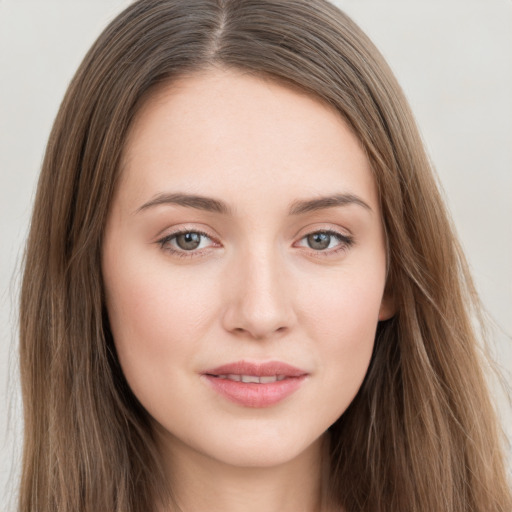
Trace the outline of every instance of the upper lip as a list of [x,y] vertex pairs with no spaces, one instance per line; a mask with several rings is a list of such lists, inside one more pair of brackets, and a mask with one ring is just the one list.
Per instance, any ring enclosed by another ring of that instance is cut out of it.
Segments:
[[301,369],[280,361],[272,361],[259,363],[244,361],[244,360],[222,365],[204,372],[205,375],[226,375],[233,374],[237,375],[264,376],[274,376],[279,375],[289,377],[300,377],[306,375],[309,373]]

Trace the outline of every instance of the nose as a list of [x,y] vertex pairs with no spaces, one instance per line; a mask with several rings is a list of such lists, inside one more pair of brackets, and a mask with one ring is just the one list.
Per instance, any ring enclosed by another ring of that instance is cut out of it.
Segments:
[[277,253],[270,251],[246,252],[229,270],[229,280],[227,305],[223,317],[223,327],[230,332],[239,336],[245,336],[256,339],[263,339],[272,337],[279,333],[285,333],[291,329],[296,319],[293,306],[292,283],[285,272],[284,263]]

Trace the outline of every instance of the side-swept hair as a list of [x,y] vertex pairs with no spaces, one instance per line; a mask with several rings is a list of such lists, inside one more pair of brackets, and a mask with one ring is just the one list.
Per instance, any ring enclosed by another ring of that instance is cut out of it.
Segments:
[[479,307],[465,261],[455,237],[407,102],[383,58],[364,34],[346,15],[324,0],[139,0],[132,4],[107,27],[86,56],[69,87],[51,133],[41,173],[27,247],[21,296],[20,351],[25,430],[19,512],[149,512],[156,501],[168,495],[147,414],[131,393],[119,367],[105,309],[100,260],[103,231],[118,176],[120,157],[131,122],[152,88],[187,74],[216,66],[239,69],[301,89],[337,109],[360,140],[372,166],[379,192],[389,254],[388,292],[395,296],[397,315],[379,325],[370,369],[358,394],[344,415],[331,427],[331,467],[329,488],[333,501],[348,512],[511,512],[512,502],[506,480],[499,431],[483,375],[481,356],[470,318]]

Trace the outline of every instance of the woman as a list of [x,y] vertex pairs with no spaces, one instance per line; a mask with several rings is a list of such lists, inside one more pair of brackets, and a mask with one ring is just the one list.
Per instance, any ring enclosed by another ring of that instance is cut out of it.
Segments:
[[511,507],[494,413],[488,397],[470,315],[479,308],[463,256],[455,240],[411,114],[398,85],[374,46],[346,16],[324,1],[142,1],[135,2],[104,31],[85,59],[68,90],[51,135],[39,185],[27,251],[21,303],[21,363],[26,425],[20,511],[240,510],[505,511]]

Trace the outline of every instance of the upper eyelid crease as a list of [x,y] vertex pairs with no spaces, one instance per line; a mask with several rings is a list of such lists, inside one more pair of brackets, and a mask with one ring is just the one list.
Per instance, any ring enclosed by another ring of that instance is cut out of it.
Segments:
[[201,230],[190,229],[186,229],[184,230],[179,230],[168,234],[161,237],[157,240],[155,240],[159,243],[173,239],[183,234],[190,233],[196,233],[211,240],[213,242],[217,243],[214,237],[213,237],[209,234]]
[[[225,202],[217,199],[198,195],[193,195],[181,193],[163,193],[156,196],[138,208],[134,213],[138,213],[153,207],[161,205],[172,204],[230,216],[233,216],[234,212],[232,208]],[[294,216],[325,209],[353,205],[358,205],[370,212],[373,212],[372,208],[362,199],[356,195],[347,193],[348,194],[337,194],[306,200],[298,200],[293,202],[290,206],[288,214]]]

